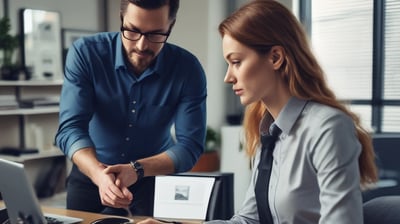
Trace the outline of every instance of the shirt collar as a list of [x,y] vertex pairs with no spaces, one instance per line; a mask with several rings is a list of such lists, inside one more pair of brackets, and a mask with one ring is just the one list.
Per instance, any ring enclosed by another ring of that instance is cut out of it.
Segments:
[[288,135],[291,129],[292,129],[296,122],[298,118],[301,114],[305,107],[308,101],[306,100],[302,100],[295,97],[291,97],[288,102],[283,108],[281,112],[279,113],[278,117],[274,123],[282,130],[282,132]]
[[261,135],[267,135],[268,133],[272,133],[272,132],[276,125],[281,131],[287,135],[288,135],[291,129],[294,125],[296,121],[304,109],[308,101],[306,100],[302,100],[292,96],[279,114],[277,120],[273,121],[271,116],[264,116],[261,121],[260,124],[259,130]]
[[128,67],[125,64],[124,58],[124,54],[122,44],[121,36],[121,32],[118,32],[116,40],[115,55],[115,70],[117,70],[122,67],[126,69]]

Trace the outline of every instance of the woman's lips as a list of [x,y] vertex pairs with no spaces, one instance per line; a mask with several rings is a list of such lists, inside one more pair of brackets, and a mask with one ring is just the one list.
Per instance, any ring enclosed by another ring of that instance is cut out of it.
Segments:
[[234,89],[234,93],[239,96],[243,94],[243,89]]

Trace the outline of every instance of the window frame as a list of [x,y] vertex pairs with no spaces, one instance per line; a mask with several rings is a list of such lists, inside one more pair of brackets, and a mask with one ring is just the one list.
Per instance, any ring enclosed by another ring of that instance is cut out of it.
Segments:
[[[383,121],[384,117],[383,110],[385,106],[400,106],[400,99],[392,100],[384,99],[384,92],[385,54],[385,8],[386,0],[373,0],[373,44],[372,49],[373,53],[372,58],[372,96],[370,100],[351,99],[350,105],[362,105],[371,106],[371,128],[373,126],[374,134],[391,133],[400,133],[400,131],[396,132],[383,132],[382,129]],[[308,35],[311,37],[312,25],[312,0],[299,0],[299,21],[303,24]]]

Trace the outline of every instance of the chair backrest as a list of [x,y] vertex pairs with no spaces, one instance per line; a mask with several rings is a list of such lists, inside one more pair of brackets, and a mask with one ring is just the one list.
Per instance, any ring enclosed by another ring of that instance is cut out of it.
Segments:
[[400,185],[397,185],[393,186],[381,186],[379,187],[366,190],[362,193],[364,203],[378,197],[395,195],[400,196]]
[[382,196],[370,200],[370,201],[365,202],[363,207],[364,213],[364,224],[400,224],[400,196]]
[[400,166],[398,160],[400,153],[400,134],[375,134],[373,137],[373,142],[374,150],[376,154],[377,158],[377,163],[379,170],[381,179],[394,179],[400,182]]

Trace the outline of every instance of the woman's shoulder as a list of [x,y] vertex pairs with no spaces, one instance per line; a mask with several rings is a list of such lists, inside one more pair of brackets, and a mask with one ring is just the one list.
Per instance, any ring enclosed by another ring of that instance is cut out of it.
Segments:
[[330,129],[336,129],[341,130],[346,129],[350,130],[354,128],[354,123],[351,117],[343,111],[337,108],[332,107],[327,105],[311,101],[306,105],[306,106],[303,112],[303,118],[309,126],[319,127],[318,129],[320,130],[325,128]]
[[350,118],[345,112],[337,108],[324,104],[313,101],[309,101],[306,106],[304,110],[305,113],[311,117],[323,119],[334,117],[337,117]]

